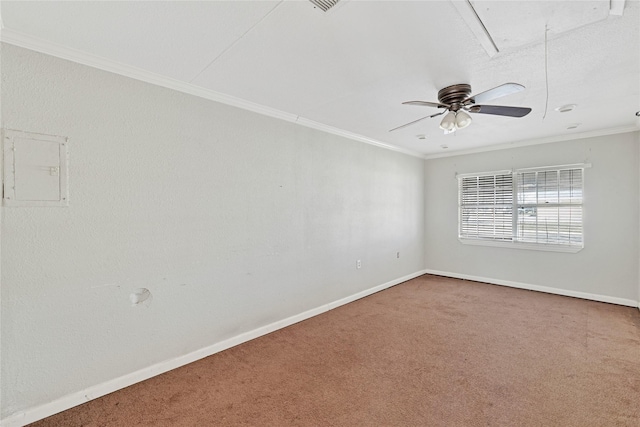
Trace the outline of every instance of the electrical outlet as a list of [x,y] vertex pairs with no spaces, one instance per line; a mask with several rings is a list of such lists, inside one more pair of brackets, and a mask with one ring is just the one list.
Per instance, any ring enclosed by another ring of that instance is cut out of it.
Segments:
[[357,260],[356,263],[356,268],[359,269],[360,269],[362,265],[361,264],[361,260]]

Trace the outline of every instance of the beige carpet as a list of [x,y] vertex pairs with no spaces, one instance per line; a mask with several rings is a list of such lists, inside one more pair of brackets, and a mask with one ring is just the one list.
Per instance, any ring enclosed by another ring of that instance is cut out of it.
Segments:
[[640,426],[640,310],[631,308],[485,284],[426,275],[358,301],[40,421],[32,426],[460,426]]

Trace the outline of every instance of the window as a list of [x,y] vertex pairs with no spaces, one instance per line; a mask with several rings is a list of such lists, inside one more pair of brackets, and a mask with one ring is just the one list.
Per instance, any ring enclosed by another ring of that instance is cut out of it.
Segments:
[[511,173],[501,173],[499,174],[485,175],[465,177],[460,180],[460,237],[478,239],[485,239],[511,241],[513,237],[513,178]]
[[459,237],[463,243],[497,245],[548,250],[577,251],[583,247],[582,221],[583,217],[583,170],[586,165],[572,165],[563,167],[554,167],[501,171],[488,173],[459,175]]

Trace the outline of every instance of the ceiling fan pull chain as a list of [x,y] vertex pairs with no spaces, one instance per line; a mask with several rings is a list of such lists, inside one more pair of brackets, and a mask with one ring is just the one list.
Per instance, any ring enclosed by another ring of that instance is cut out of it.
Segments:
[[548,40],[547,36],[548,32],[548,24],[545,24],[545,39],[544,43],[545,49],[544,48],[545,54],[545,79],[546,93],[545,108],[543,116],[543,121],[546,117],[548,106],[549,95],[548,74]]

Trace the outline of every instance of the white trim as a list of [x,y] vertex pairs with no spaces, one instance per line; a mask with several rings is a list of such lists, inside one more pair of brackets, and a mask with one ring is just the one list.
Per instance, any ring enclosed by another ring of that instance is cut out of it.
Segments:
[[512,169],[508,169],[495,171],[483,172],[457,173],[455,174],[456,178],[476,177],[480,176],[491,175],[500,175],[509,173],[513,174],[514,173],[526,171],[541,171],[565,169],[583,169],[592,167],[592,163],[578,163],[574,164],[569,164],[549,166],[535,167]]
[[592,163],[577,163],[575,164],[569,164],[549,166],[524,168],[515,169],[515,172],[523,172],[544,171],[553,171],[569,169],[583,169],[592,167]]
[[41,39],[8,29],[3,29],[0,35],[0,41],[17,46],[85,65],[188,94],[290,122],[346,138],[420,158],[424,158],[424,154],[411,150],[384,143],[374,139],[310,120],[291,113],[279,110],[229,95],[218,92],[132,66]]
[[423,159],[425,155],[411,150],[388,144],[382,142],[368,137],[330,126],[301,117],[298,117],[295,123],[332,134],[383,148]]
[[474,177],[490,175],[500,175],[513,174],[513,170],[511,169],[505,169],[507,170],[491,171],[487,172],[471,173],[456,173],[455,175],[458,179],[470,177]]
[[192,95],[286,121],[372,145],[427,160],[432,159],[491,151],[570,140],[638,131],[640,127],[638,125],[553,136],[530,140],[526,140],[476,148],[428,155],[382,142],[368,137],[350,132],[320,123],[286,112],[221,93],[115,61],[104,58],[15,31],[4,27],[0,33],[0,41],[88,66]]
[[185,365],[227,349],[299,322],[404,282],[425,274],[427,270],[421,270],[416,272],[326,304],[293,316],[280,320],[184,355],[142,369],[137,371],[62,397],[51,402],[16,413],[0,421],[1,427],[20,427],[47,417],[81,404]]
[[447,153],[442,153],[427,155],[423,156],[426,160],[486,152],[535,145],[581,139],[618,134],[623,133],[636,132],[640,131],[640,126],[635,125],[621,127],[595,130],[579,133],[574,133],[567,135],[558,135],[535,139],[516,141],[512,142],[457,151],[450,151]]
[[474,35],[485,50],[489,57],[495,56],[499,51],[492,37],[479,17],[473,6],[469,0],[451,0],[451,2]]
[[311,128],[408,155],[428,160],[432,159],[492,151],[556,142],[639,131],[640,126],[636,125],[552,136],[536,139],[518,141],[463,150],[428,155],[382,142],[374,139],[320,123],[286,112],[221,93],[125,64],[104,58],[15,31],[4,27],[0,33],[0,41],[6,43],[60,58],[156,85],[275,118],[295,123]]
[[429,274],[479,282],[541,292],[590,300],[620,305],[634,307],[638,306],[640,302],[635,300],[610,296],[563,289],[511,281],[464,274],[441,271],[437,270],[427,269],[424,271]]
[[532,243],[512,241],[485,240],[479,239],[459,238],[457,239],[463,244],[469,245],[484,246],[500,247],[516,249],[533,250],[554,252],[575,253],[579,252],[585,247],[581,246],[577,246],[557,245],[541,243]]

